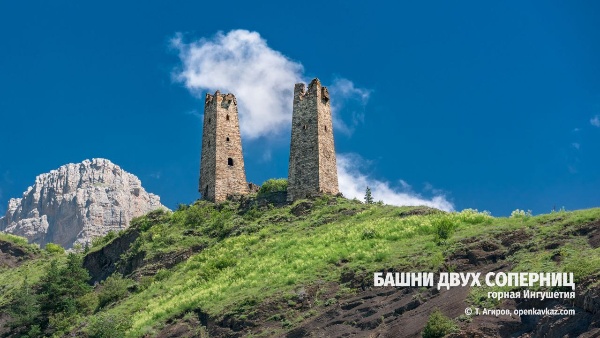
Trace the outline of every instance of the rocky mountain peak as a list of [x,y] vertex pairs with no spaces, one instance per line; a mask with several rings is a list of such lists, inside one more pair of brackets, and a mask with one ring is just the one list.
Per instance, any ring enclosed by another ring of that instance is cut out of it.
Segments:
[[9,201],[6,215],[0,218],[0,231],[26,237],[29,241],[43,245],[50,242],[58,244],[66,248],[70,248],[77,243],[84,245],[96,237],[105,235],[111,230],[117,231],[128,227],[131,219],[158,208],[165,208],[157,195],[147,193],[136,176],[125,171],[107,159],[96,158],[78,163],[64,165],[57,169],[36,177],[35,183],[26,190],[21,198],[14,198]]

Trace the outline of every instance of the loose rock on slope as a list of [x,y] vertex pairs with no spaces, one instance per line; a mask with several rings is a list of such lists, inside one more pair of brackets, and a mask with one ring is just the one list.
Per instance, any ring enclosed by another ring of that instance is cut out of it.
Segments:
[[139,179],[106,159],[92,159],[76,164],[68,164],[36,177],[35,184],[25,191],[22,198],[10,199],[6,215],[0,218],[0,231],[25,237],[31,242],[43,245],[50,242],[58,244],[66,248],[70,248],[77,243],[84,245],[90,242],[92,238],[105,235],[111,230],[117,231],[127,227],[131,219],[158,208],[164,208],[158,196],[145,191]]

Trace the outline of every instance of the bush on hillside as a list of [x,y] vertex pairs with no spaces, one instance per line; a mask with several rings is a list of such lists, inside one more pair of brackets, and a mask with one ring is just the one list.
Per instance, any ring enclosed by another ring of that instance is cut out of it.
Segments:
[[439,309],[435,309],[431,314],[425,327],[422,333],[422,338],[440,338],[445,336],[455,331],[456,331],[457,327],[453,321],[442,313]]
[[97,237],[92,239],[92,247],[99,247],[103,246],[108,243],[113,239],[119,236],[117,234],[114,230],[110,230],[105,236],[101,237]]
[[45,247],[45,250],[50,253],[64,254],[65,252],[64,247],[63,249],[60,245],[52,243],[48,243]]
[[124,337],[126,332],[131,326],[131,320],[129,317],[108,313],[102,313],[91,319],[87,329],[88,335],[91,338],[103,338]]
[[439,245],[444,243],[448,239],[449,239],[454,232],[458,224],[450,217],[446,216],[442,216],[437,218],[432,221],[432,226],[433,224],[435,230],[434,237],[435,242]]
[[102,283],[101,289],[98,295],[98,308],[103,308],[108,305],[112,303],[120,300],[124,298],[128,295],[128,288],[134,284],[132,280],[123,278],[120,274],[117,273],[110,276],[105,280]]
[[510,218],[528,218],[532,216],[532,211],[530,210],[526,211],[524,210],[516,209],[511,213]]
[[287,191],[288,183],[287,179],[281,178],[279,179],[270,179],[264,182],[262,186],[260,188],[258,192],[258,196],[259,196],[274,192],[280,192]]
[[31,326],[38,321],[41,314],[40,309],[39,298],[35,291],[28,282],[27,277],[21,287],[21,288],[16,291],[13,297],[13,301],[8,308],[8,312],[13,319],[8,324],[9,327],[26,327]]

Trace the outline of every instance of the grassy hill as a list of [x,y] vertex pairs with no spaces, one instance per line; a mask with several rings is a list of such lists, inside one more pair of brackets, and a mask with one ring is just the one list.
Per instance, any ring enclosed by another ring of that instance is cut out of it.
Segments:
[[[434,288],[373,288],[373,271],[461,271],[574,272],[581,302],[573,304],[584,317],[573,317],[581,332],[592,332],[598,322],[582,298],[598,302],[598,276],[600,272],[600,209],[560,212],[537,216],[518,211],[508,218],[498,218],[473,210],[447,213],[424,207],[398,207],[363,203],[338,197],[326,196],[278,207],[265,203],[261,205],[241,201],[216,204],[200,201],[172,212],[156,211],[132,221],[130,229],[98,241],[79,261],[90,273],[91,280],[97,282],[94,288],[82,289],[69,311],[43,308],[33,320],[44,335],[94,337],[124,336],[131,337],[205,337],[340,336],[347,333],[358,336],[419,336],[431,313],[437,309],[452,320],[454,335],[478,332],[484,326],[502,336],[512,326],[526,333],[541,329],[526,322],[464,316],[464,306],[517,306],[524,305],[493,302],[486,297],[489,287],[469,287],[438,291]],[[24,262],[0,268],[0,321],[5,336],[42,336],[28,324],[15,325],[15,304],[26,294],[41,294],[49,280],[46,275],[53,260],[57,270],[66,269],[77,260],[60,253],[33,248],[11,237],[0,240],[32,251]],[[550,307],[565,306],[561,302],[545,304]],[[32,291],[25,293],[23,284]]]

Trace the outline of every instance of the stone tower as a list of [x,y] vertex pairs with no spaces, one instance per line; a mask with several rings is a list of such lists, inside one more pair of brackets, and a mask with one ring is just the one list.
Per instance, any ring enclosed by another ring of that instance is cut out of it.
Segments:
[[327,88],[321,85],[319,79],[313,79],[305,91],[305,84],[301,83],[295,85],[294,92],[292,126],[288,180],[288,191],[287,200],[291,201],[321,193],[335,194],[339,192],[331,112],[330,100]]
[[222,202],[230,195],[237,195],[248,194],[248,186],[246,179],[240,133],[236,97],[232,94],[221,94],[218,90],[214,95],[206,94],[204,113],[204,118],[201,157],[199,191],[204,199],[216,202]]

